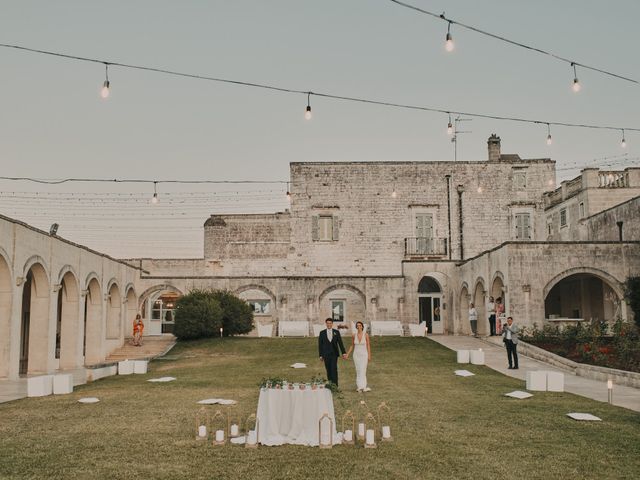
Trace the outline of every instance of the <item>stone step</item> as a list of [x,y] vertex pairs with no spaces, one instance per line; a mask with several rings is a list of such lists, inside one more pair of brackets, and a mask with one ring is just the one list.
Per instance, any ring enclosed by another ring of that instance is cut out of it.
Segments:
[[[157,337],[144,337],[142,346],[133,346],[128,343],[110,353],[105,362],[116,362],[129,359],[150,359],[162,355],[174,345],[176,340],[173,335],[164,335]],[[127,343],[131,339],[125,339]]]

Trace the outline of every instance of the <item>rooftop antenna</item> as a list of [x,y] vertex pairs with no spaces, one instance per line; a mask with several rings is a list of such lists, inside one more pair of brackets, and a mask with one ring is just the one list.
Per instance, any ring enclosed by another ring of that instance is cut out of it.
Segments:
[[459,115],[455,118],[454,123],[454,128],[453,135],[451,141],[454,145],[454,161],[457,161],[457,152],[458,134],[472,133],[472,131],[459,130],[459,123],[473,120],[470,118],[464,118]]

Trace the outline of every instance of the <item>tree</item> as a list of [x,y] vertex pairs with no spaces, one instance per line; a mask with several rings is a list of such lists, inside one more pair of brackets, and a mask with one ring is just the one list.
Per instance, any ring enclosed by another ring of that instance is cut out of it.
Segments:
[[228,291],[222,290],[214,291],[214,296],[219,303],[222,309],[222,315],[223,331],[225,336],[243,334],[249,333],[253,328],[253,309],[243,300]]
[[193,339],[211,337],[215,335],[223,325],[223,313],[220,303],[216,297],[214,292],[206,290],[193,290],[177,300],[175,311],[175,320],[174,333],[178,339]]
[[635,323],[640,328],[640,276],[636,276],[634,277],[628,277],[625,283],[625,297],[634,315]]

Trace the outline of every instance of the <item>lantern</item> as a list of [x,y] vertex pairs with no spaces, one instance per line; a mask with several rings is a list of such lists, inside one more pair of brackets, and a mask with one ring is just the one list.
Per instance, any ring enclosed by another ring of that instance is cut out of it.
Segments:
[[332,448],[333,444],[333,419],[327,414],[329,413],[324,413],[320,418],[318,422],[319,442],[319,448],[324,449]]
[[201,407],[197,412],[195,418],[195,422],[196,440],[206,440],[208,437],[210,426],[210,420],[209,415],[205,407]]
[[227,413],[227,430],[230,438],[234,438],[240,436],[240,428],[241,420],[239,415],[236,409],[231,406],[229,406]]
[[347,410],[342,418],[343,444],[354,445],[355,441],[354,439],[355,429],[355,417],[351,411]]
[[228,423],[223,413],[218,409],[211,418],[211,434],[213,438],[212,443],[214,446],[223,445],[227,442],[227,430]]
[[246,435],[245,444],[245,448],[258,448],[259,421],[257,419],[255,414],[250,414],[245,423],[245,429]]
[[357,413],[357,438],[364,442],[366,430],[366,418],[367,414],[369,414],[367,405],[365,401],[361,400],[358,406]]
[[378,407],[378,422],[381,429],[381,437],[382,441],[392,441],[390,426],[391,420],[391,411],[390,407],[385,403],[387,402],[382,402]]
[[377,422],[375,417],[372,413],[367,413],[365,420],[366,433],[365,434],[365,443],[364,448],[375,448],[377,447],[375,439],[376,433]]

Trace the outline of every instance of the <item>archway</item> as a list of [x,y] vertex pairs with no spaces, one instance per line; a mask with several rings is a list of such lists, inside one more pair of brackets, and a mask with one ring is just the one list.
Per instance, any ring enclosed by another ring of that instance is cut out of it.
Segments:
[[107,319],[106,338],[111,339],[116,339],[120,337],[121,327],[121,309],[122,303],[120,295],[120,291],[116,283],[112,283],[108,291],[107,302]]
[[65,369],[75,368],[79,363],[78,353],[79,331],[79,292],[77,279],[72,272],[68,271],[63,277],[58,289],[58,302],[56,328],[56,345],[55,358],[59,360],[59,369]]
[[488,335],[488,317],[486,313],[485,301],[486,299],[486,289],[483,281],[480,277],[477,281],[473,296],[473,301],[477,314],[477,326],[479,335]]
[[[494,300],[494,304],[496,311],[496,334],[501,334],[501,325],[506,322],[506,301],[504,293],[504,283],[501,274],[497,273],[491,285],[490,295]],[[498,313],[499,311],[503,313]]]
[[462,334],[470,334],[471,332],[469,321],[468,311],[469,311],[470,297],[466,283],[461,290],[459,301],[460,321],[458,332]]
[[418,316],[420,324],[424,323],[428,333],[443,333],[443,327],[441,307],[442,301],[442,289],[436,279],[430,276],[424,276],[419,283],[418,288]]
[[21,316],[20,355],[19,374],[39,373],[48,372],[49,344],[49,303],[50,299],[49,288],[49,283],[45,269],[40,263],[34,263],[27,272],[23,286]]
[[617,285],[613,285],[600,276],[590,273],[575,273],[562,278],[551,287],[545,297],[545,318],[552,321],[564,320],[582,321],[614,321],[618,318],[624,318],[621,295],[617,291]]
[[0,253],[0,332],[3,332],[2,338],[0,345],[0,378],[9,376],[9,360],[11,340],[11,314],[12,292],[11,274],[9,266],[3,255]]
[[252,285],[235,290],[238,297],[246,301],[253,308],[254,324],[255,326],[262,325],[268,325],[272,324],[276,315],[276,311],[277,307],[275,297],[267,288],[255,288],[259,286]]
[[84,303],[84,328],[83,353],[85,360],[85,365],[90,365],[98,363],[102,360],[102,308],[103,308],[100,284],[96,278],[91,278],[84,293],[85,294]]
[[371,313],[371,318],[366,318],[366,312],[365,297],[364,293],[354,286],[346,284],[336,284],[325,289],[319,296],[319,317],[318,321],[322,323],[327,318],[332,318],[336,328],[344,328],[344,332],[347,333],[351,331],[351,324],[359,320],[364,322],[367,320],[385,320],[383,317],[386,313],[377,308],[377,304],[374,304]]
[[137,300],[135,292],[132,286],[127,290],[126,299],[126,308],[125,331],[125,336],[133,335],[133,323],[138,313],[137,304]]
[[168,284],[156,286],[146,290],[140,298],[140,312],[145,326],[144,335],[160,335],[164,333],[172,333],[175,322],[175,316],[174,312],[177,300],[183,295],[180,290]]

